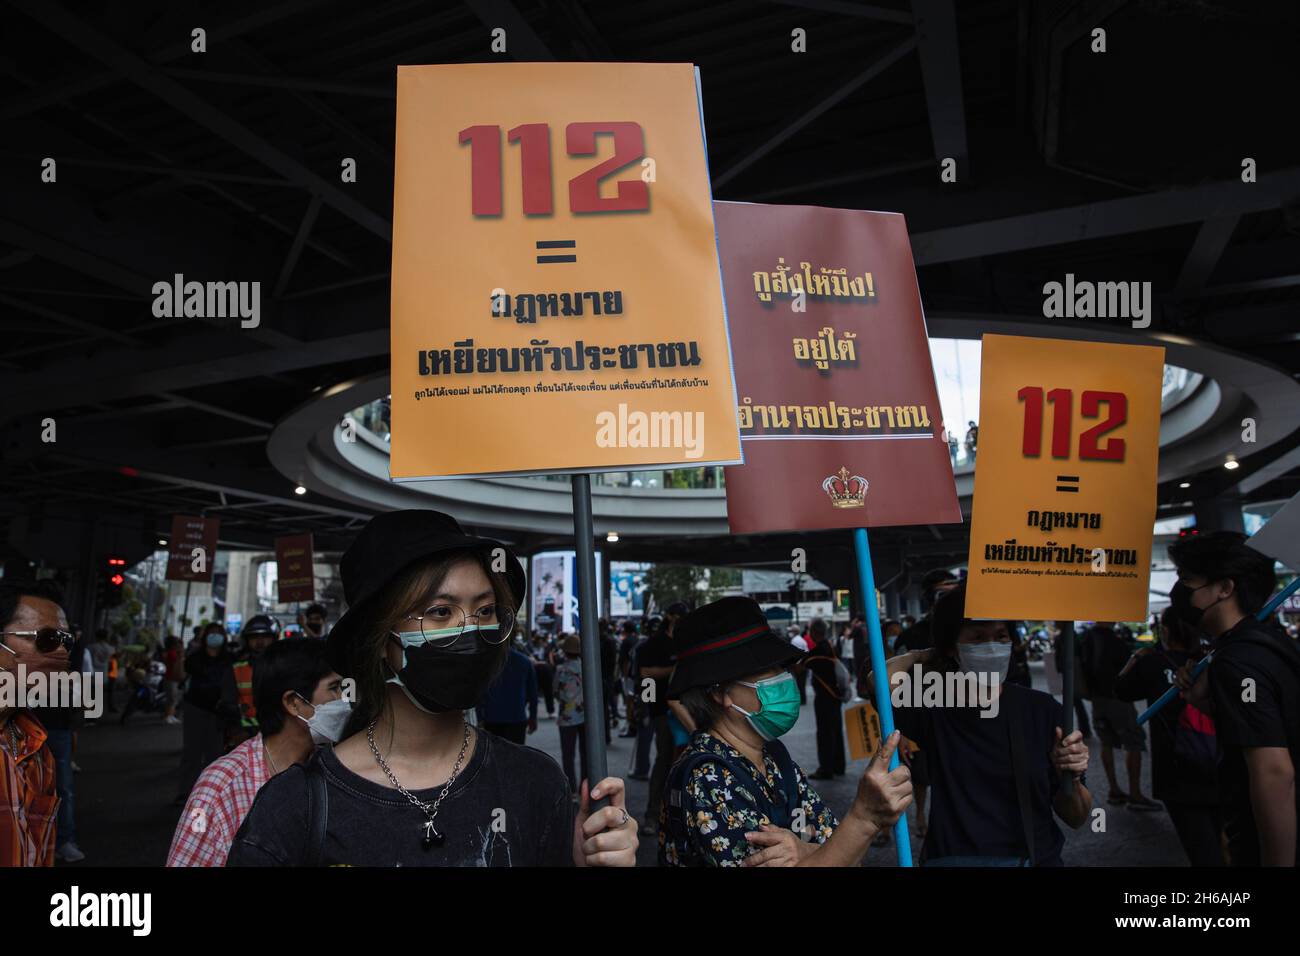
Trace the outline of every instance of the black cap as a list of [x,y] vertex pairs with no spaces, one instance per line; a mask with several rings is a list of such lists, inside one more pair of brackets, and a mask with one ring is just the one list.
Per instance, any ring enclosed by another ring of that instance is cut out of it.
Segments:
[[[271,616],[263,614],[251,616],[241,631],[241,637],[247,637],[265,634],[276,635],[279,629],[277,623]],[[210,624],[218,624],[221,622],[210,622]]]
[[677,661],[669,683],[669,694],[674,695],[694,687],[707,687],[786,664],[801,657],[798,649],[772,632],[761,607],[749,597],[736,596],[724,598],[688,613],[676,622],[673,638]]
[[526,595],[526,581],[522,565],[512,549],[498,541],[467,534],[451,515],[431,510],[402,510],[377,516],[370,521],[343,555],[340,564],[340,574],[348,609],[330,632],[327,645],[331,666],[342,676],[352,676],[351,647],[354,641],[358,611],[400,573],[415,562],[446,552],[464,550],[489,555],[498,547],[505,552],[506,575],[514,600],[514,610],[518,610]]

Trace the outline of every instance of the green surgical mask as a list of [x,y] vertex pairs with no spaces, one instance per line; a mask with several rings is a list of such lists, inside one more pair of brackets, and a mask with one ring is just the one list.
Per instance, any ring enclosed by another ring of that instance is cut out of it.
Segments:
[[734,683],[755,689],[761,707],[757,713],[749,713],[733,703],[733,708],[743,714],[754,729],[765,740],[773,740],[790,731],[797,721],[800,711],[798,687],[791,673],[787,672],[778,676],[753,683],[738,681]]

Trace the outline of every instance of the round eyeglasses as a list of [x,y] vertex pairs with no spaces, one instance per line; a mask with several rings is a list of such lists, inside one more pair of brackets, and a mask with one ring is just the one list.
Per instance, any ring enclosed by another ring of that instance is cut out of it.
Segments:
[[439,647],[451,646],[467,631],[475,634],[487,644],[496,645],[506,641],[513,632],[515,621],[514,613],[506,607],[496,604],[485,606],[468,616],[459,606],[444,604],[431,606],[422,615],[411,615],[402,621],[419,621],[419,631],[405,630],[397,634],[403,645],[429,644]]

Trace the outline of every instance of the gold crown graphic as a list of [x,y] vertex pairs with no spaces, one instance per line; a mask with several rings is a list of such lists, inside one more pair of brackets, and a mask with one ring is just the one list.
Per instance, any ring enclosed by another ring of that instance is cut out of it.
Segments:
[[826,492],[834,508],[849,508],[864,507],[866,495],[869,485],[866,479],[857,475],[850,475],[846,467],[842,466],[837,474],[827,477],[823,482],[821,488]]

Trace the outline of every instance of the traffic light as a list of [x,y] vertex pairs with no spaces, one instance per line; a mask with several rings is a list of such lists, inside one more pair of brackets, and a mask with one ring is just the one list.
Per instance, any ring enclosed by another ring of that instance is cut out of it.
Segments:
[[802,589],[800,576],[791,579],[787,589],[787,603],[792,606],[797,606],[800,602],[800,598]]
[[105,572],[103,590],[103,607],[115,607],[122,603],[123,597],[123,587],[125,583],[125,574],[126,564],[125,559],[118,557],[108,557]]

